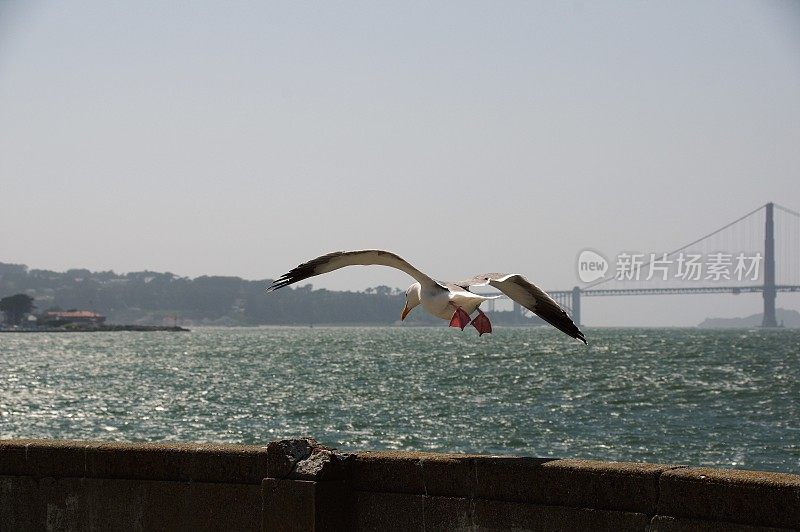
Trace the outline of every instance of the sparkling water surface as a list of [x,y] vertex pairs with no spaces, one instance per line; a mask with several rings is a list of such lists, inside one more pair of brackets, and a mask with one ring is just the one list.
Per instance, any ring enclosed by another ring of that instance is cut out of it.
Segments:
[[307,435],[344,450],[389,449],[445,451],[655,462],[800,472],[800,330],[588,329],[588,348],[548,328],[500,328],[480,338],[474,332],[443,328],[386,328],[199,328],[189,333],[56,333],[0,334],[0,438],[39,438],[260,443],[282,438]]

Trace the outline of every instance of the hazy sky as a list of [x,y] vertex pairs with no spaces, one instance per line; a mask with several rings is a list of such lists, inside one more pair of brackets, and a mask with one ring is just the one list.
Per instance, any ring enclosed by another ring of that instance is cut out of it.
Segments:
[[[328,2],[324,3],[138,2],[0,2],[0,261],[58,270],[70,268],[171,271],[181,275],[221,274],[255,278],[275,277],[300,262],[330,250],[378,247],[395,251],[438,278],[461,278],[483,271],[521,271],[546,289],[564,289],[576,285],[575,260],[580,249],[668,251],[772,199],[800,211],[800,2],[727,0],[716,2]],[[583,303],[587,324],[695,324],[707,315],[730,316],[760,312],[760,296],[596,299]],[[380,268],[361,268],[314,279],[315,286],[342,289],[409,285],[404,275]],[[800,308],[800,296],[781,294],[778,306]]]

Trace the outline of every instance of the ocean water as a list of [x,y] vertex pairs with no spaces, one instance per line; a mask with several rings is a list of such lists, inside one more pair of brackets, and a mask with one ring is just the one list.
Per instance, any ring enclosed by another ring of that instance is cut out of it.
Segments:
[[549,328],[503,328],[479,338],[475,331],[440,328],[202,328],[189,333],[140,333],[0,334],[0,438],[36,438],[263,443],[276,439],[308,435],[342,450],[399,449],[638,461],[800,472],[800,330],[587,329],[588,348]]

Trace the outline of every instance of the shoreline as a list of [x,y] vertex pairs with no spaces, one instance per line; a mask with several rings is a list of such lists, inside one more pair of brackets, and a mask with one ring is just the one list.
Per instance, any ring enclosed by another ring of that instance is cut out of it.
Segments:
[[88,332],[117,332],[122,331],[145,332],[192,332],[188,329],[177,326],[162,326],[140,325],[104,325],[102,326],[81,327],[73,328],[49,328],[27,329],[0,329],[0,333],[65,333]]

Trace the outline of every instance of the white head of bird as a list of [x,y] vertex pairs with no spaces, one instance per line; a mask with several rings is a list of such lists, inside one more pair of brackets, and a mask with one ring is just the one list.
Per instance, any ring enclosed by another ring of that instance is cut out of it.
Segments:
[[421,285],[418,281],[409,287],[406,291],[406,303],[404,308],[401,314],[401,322],[409,314],[412,309],[420,304],[421,300]]

